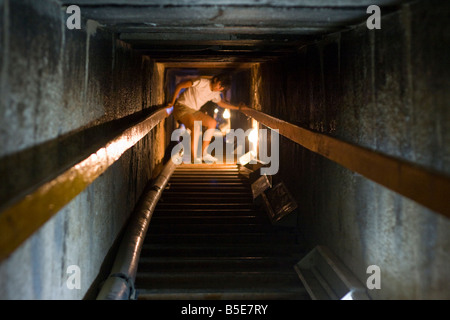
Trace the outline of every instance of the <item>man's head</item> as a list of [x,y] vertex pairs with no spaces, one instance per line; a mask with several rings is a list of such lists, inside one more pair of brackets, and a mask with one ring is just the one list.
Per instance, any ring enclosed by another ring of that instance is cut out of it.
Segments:
[[211,81],[211,87],[212,91],[221,91],[229,89],[229,88],[231,85],[231,77],[227,74],[222,73],[213,77]]

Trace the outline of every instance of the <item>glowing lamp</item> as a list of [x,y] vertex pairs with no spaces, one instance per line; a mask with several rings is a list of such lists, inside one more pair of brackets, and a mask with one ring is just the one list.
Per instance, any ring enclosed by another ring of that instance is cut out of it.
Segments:
[[222,116],[224,119],[229,119],[231,116],[229,109],[225,109]]

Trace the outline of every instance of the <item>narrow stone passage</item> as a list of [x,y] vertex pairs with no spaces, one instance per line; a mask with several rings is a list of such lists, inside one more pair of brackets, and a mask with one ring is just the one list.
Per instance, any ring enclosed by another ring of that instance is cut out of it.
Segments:
[[141,253],[136,280],[137,299],[310,299],[293,267],[305,252],[300,235],[295,228],[272,225],[263,209],[253,203],[251,188],[246,178],[239,173],[239,168],[235,165],[182,165],[176,169],[154,212]]

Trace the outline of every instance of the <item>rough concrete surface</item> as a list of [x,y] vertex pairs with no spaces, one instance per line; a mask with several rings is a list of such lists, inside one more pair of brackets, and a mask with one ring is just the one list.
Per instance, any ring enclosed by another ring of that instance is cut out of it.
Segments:
[[[424,1],[405,6],[398,12],[382,18],[382,30],[370,31],[364,24],[352,30],[335,34],[302,49],[297,55],[257,67],[252,70],[253,95],[252,100],[256,108],[292,123],[433,169],[449,175],[450,129],[449,100],[450,71],[449,50],[450,46],[448,17],[449,4],[437,1]],[[312,247],[319,244],[328,246],[350,269],[364,285],[369,276],[366,272],[368,265],[378,265],[381,270],[381,289],[367,290],[372,299],[450,299],[450,222],[448,218],[433,212],[371,181],[301,147],[286,139],[280,138],[280,171],[273,181],[284,181],[300,205],[298,224]]]
[[[66,167],[96,142],[111,135],[117,121],[161,103],[161,97],[153,97],[158,94],[161,72],[153,61],[134,52],[115,35],[103,29],[94,21],[83,21],[82,30],[68,30],[65,24],[67,15],[55,1],[0,1],[1,47],[0,167],[2,174],[2,205],[15,193],[21,193],[26,186],[33,185]],[[82,299],[98,275],[106,255],[116,240],[148,180],[157,173],[164,151],[164,124],[161,124],[128,151],[89,187],[59,212],[0,265],[0,299]],[[66,285],[70,275],[67,268],[72,265],[79,266],[81,273],[81,289],[71,289]]]

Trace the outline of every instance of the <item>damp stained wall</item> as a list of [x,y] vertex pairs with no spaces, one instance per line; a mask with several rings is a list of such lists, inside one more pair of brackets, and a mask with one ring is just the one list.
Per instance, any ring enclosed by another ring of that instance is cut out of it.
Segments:
[[[154,106],[162,104],[163,69],[150,58],[139,55],[93,20],[83,21],[81,30],[70,30],[66,28],[67,15],[55,1],[0,1],[0,82],[0,163],[2,204],[25,188],[53,174],[113,130],[117,121],[122,124],[135,114],[150,112]],[[105,257],[116,241],[145,185],[160,169],[165,146],[165,124],[161,123],[134,146],[83,192],[56,214],[0,265],[0,299],[83,299],[98,275]],[[72,265],[80,267],[81,289],[70,289],[66,284],[72,274],[67,268]]]
[[[450,175],[450,67],[450,30],[447,22],[450,3],[440,1],[422,1],[403,6],[401,11],[382,17],[382,30],[367,30],[365,23],[350,30],[330,35],[301,49],[297,55],[256,66],[251,70],[252,80],[251,101],[254,108],[297,125],[424,166]],[[298,226],[312,248],[317,245],[326,245],[354,273],[364,286],[370,274],[366,273],[368,266],[379,265],[381,272],[381,289],[367,290],[372,299],[450,299],[450,220],[427,209],[321,156],[317,155],[285,138],[280,137],[280,171],[274,178],[274,184],[283,181],[299,203]]]

